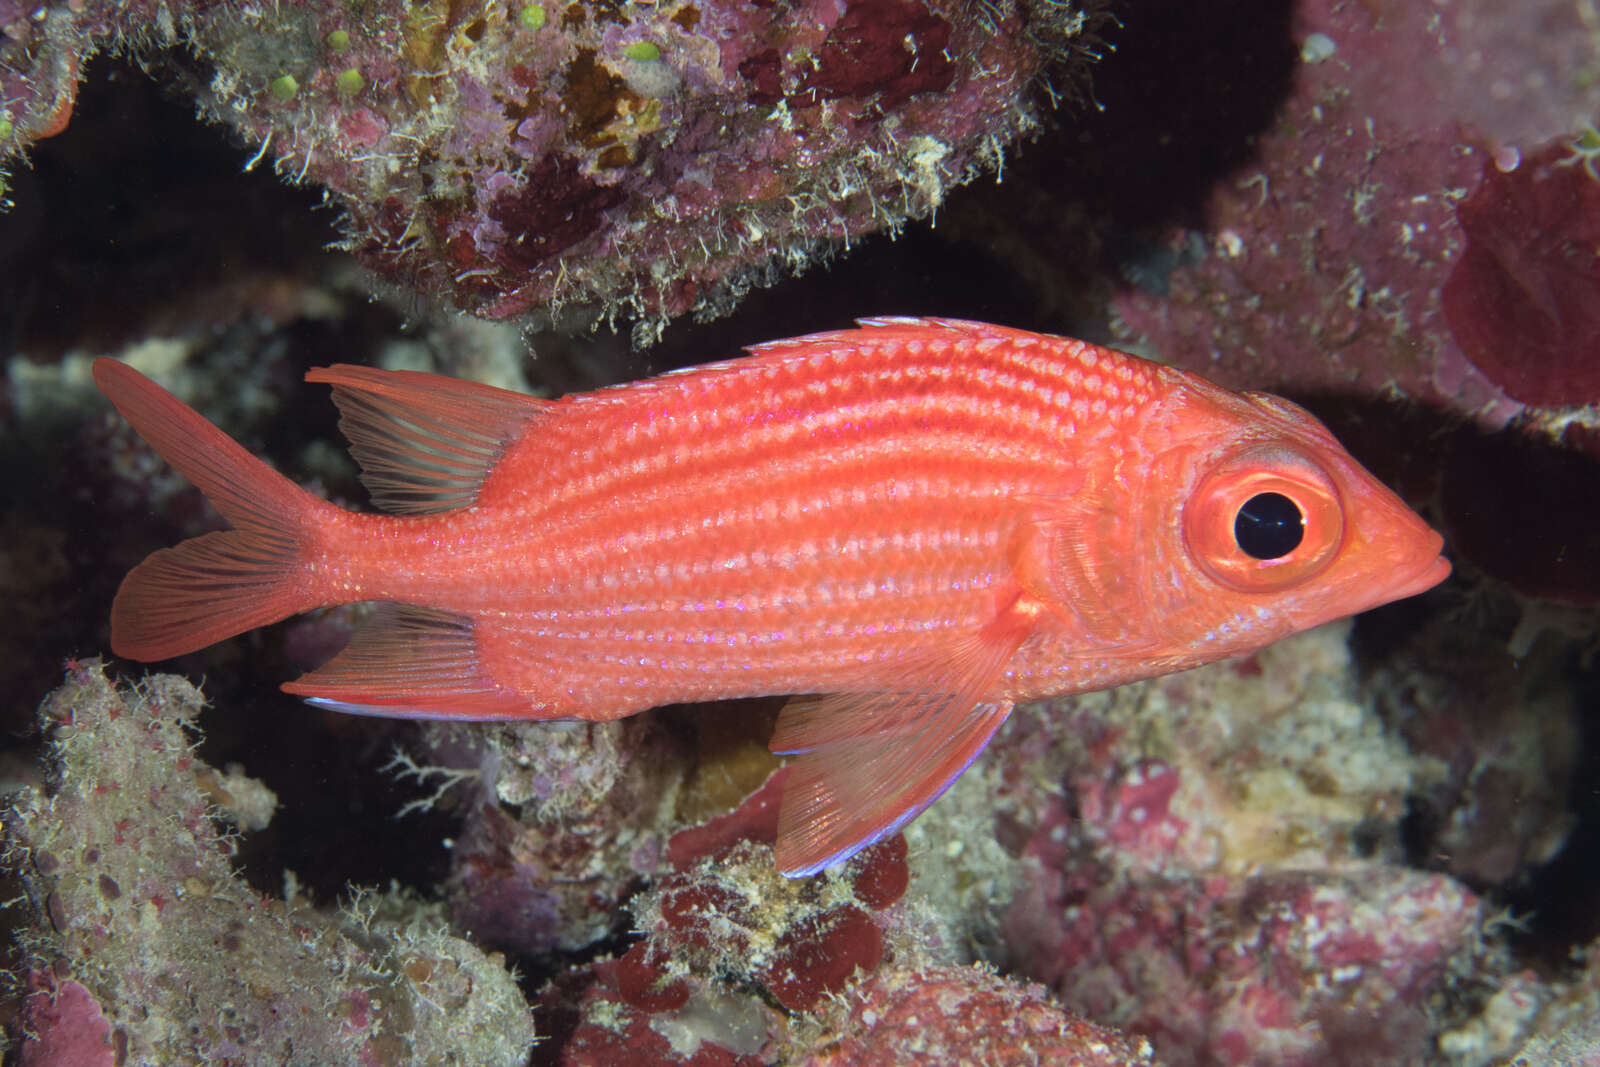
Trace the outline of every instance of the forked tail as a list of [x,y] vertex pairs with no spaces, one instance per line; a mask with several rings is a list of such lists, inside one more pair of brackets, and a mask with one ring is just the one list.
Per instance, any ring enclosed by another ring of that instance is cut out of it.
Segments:
[[206,534],[152,554],[126,576],[115,598],[111,615],[111,645],[118,656],[146,662],[183,654],[313,607],[318,603],[304,560],[307,536],[316,511],[332,506],[294,485],[171,394],[126,364],[102,357],[92,368],[98,387],[144,439],[176,469],[196,485],[235,529]]

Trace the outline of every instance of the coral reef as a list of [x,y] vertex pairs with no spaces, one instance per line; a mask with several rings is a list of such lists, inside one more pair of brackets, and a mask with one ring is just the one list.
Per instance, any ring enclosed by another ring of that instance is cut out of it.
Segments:
[[[16,942],[1,1011],[10,1063],[285,1062],[352,1063],[835,1064],[903,1061],[1600,1067],[1594,694],[1600,445],[1588,348],[1600,37],[1587,4],[1261,2],[1229,8],[1156,0],[1119,5],[1118,46],[1094,86],[1106,112],[1009,162],[1003,188],[980,182],[938,200],[1034,117],[1022,91],[1039,56],[1093,37],[1091,5],[877,1],[547,5],[0,3],[0,146],[17,209],[0,218],[0,443],[14,490],[0,519],[1,687],[9,702],[3,871]],[[194,690],[168,677],[117,690],[82,665],[30,724],[65,655],[99,651],[114,583],[147,551],[212,527],[199,499],[90,401],[87,360],[116,346],[302,481],[362,501],[328,406],[296,385],[307,365],[346,361],[431,370],[558,394],[730,354],[742,343],[840,325],[851,313],[940,312],[1078,333],[1103,329],[1104,253],[1137,289],[1114,297],[1125,338],[1234,386],[1297,394],[1409,499],[1433,506],[1460,577],[1435,595],[1208,670],[1018,710],[982,759],[900,837],[834,874],[796,884],[771,872],[778,761],[765,750],[776,705],[665,709],[619,724],[415,728],[297,708],[272,688],[341,645],[357,609],[300,619],[179,664],[219,704],[196,751]],[[647,355],[620,337],[521,336],[513,324],[432,315],[339,257],[305,258],[335,236],[307,224],[298,252],[272,242],[310,217],[311,190],[264,201],[301,174],[331,188],[370,264],[485,313],[564,302],[647,316],[722,308],[770,268],[939,207],[940,227],[866,245],[710,325],[677,321]],[[1088,161],[1131,206],[1126,218],[1071,192]],[[195,98],[249,147],[232,155],[191,115]],[[1538,344],[1508,350],[1489,340],[1499,310]],[[987,11],[1004,63],[955,46],[982,38]],[[1170,35],[1172,65],[1140,60],[1141,40]],[[330,905],[345,882],[408,885]],[[1037,44],[1047,8],[1079,36]],[[182,105],[160,104],[154,81],[190,86]],[[96,49],[132,56],[155,76],[96,59]],[[498,952],[534,976],[516,989]],[[1128,91],[1165,84],[1175,101]]]
[[1278,643],[1246,659],[1092,695],[1036,705],[1008,724],[997,774],[1006,814],[1032,820],[1059,807],[1064,787],[1074,816],[1070,833],[1122,871],[1155,876],[1204,872],[1240,876],[1271,869],[1343,871],[1401,858],[1399,828],[1407,795],[1442,776],[1442,765],[1408,750],[1378,717],[1358,689],[1348,645],[1349,623],[1335,623]]
[[695,714],[641,716],[610,723],[534,723],[468,727],[440,724],[427,727],[412,746],[417,756],[399,755],[395,767],[427,791],[407,806],[416,809],[438,806],[460,811],[461,825],[451,850],[451,873],[444,888],[454,921],[480,942],[530,956],[581,949],[618,932],[620,909],[647,882],[718,846],[753,837],[770,842],[775,834],[776,792],[767,781],[779,761],[767,751],[774,701],[737,701]]
[[574,303],[659,320],[684,311],[725,311],[744,290],[862,236],[934,212],[950,188],[999,165],[1002,148],[1039,125],[1034,93],[1050,59],[1088,62],[1099,6],[1020,0],[895,0],[602,4],[371,4],[356,17],[345,5],[137,4],[90,3],[52,6],[41,19],[19,4],[0,8],[0,151],[7,155],[65,128],[85,59],[107,44],[148,53],[152,45],[180,43],[210,66],[209,77],[193,87],[208,115],[237,129],[286,177],[317,182],[336,195],[346,215],[350,246],[386,276],[494,318]]
[[885,958],[885,928],[893,928],[897,914],[891,907],[903,895],[907,882],[905,843],[898,836],[860,854],[837,879],[785,880],[772,867],[770,844],[738,843],[667,878],[629,905],[647,936],[620,959],[618,974],[620,991],[636,1008],[680,1007],[706,979],[732,967],[789,1012],[812,1011],[824,997],[841,992],[854,981],[856,972],[872,973]]
[[[708,994],[669,1010],[643,1011],[617,994],[616,963],[604,962],[591,966],[580,997],[564,1003],[563,1014],[571,1029],[559,1058],[535,1059],[568,1067],[603,1067],[623,1061],[648,1067],[753,1067],[768,1064],[832,1067],[870,1063],[980,1064],[1007,1067],[1048,1064],[1064,1067],[1133,1067],[1156,1064],[1148,1042],[1124,1036],[1066,1013],[1041,986],[1006,981],[978,967],[887,964],[854,988],[851,995],[830,1001],[814,1018],[797,1018],[785,1025],[771,1009],[732,993]],[[565,992],[558,988],[545,991],[553,1000]]]
[[[860,1050],[896,1047],[884,989],[951,988],[941,1003],[963,1003],[976,982],[1004,999],[1039,995],[958,964],[978,954],[1046,984],[1074,1014],[1149,1038],[1162,1063],[1335,1063],[1359,1050],[1372,1063],[1427,1062],[1441,1025],[1436,1002],[1479,963],[1479,898],[1454,878],[1405,867],[1402,828],[1410,796],[1461,789],[1448,749],[1410,751],[1357,690],[1344,623],[1291,639],[1248,660],[1019,711],[967,785],[955,788],[902,837],[870,849],[833,876],[797,883],[776,876],[770,859],[782,770],[730,811],[697,824],[646,804],[622,817],[632,832],[673,833],[652,850],[652,866],[621,863],[612,880],[650,883],[627,903],[643,936],[614,959],[559,973],[540,996],[538,1010],[555,1036],[548,1062],[601,1063],[629,1048],[662,1063],[785,1063],[784,1042],[820,1034],[843,1063]],[[1391,716],[1415,728],[1466,714],[1442,682],[1419,696],[1413,671],[1397,668],[1403,680],[1379,680]],[[541,780],[582,779],[595,750],[585,746],[517,759]],[[597,895],[590,918],[576,911],[533,936],[532,946],[592,938],[612,905]],[[546,823],[538,840],[554,854],[586,855],[587,820]],[[953,1006],[926,1040],[953,1049],[978,1038]],[[1560,842],[1559,804],[1532,810],[1517,832]],[[1506,772],[1548,763],[1536,751],[1509,749],[1499,759]],[[1073,1015],[1049,1008],[1050,1025],[1070,1026]],[[604,789],[572,791],[604,805],[610,778]],[[1485,704],[1525,698],[1487,689]],[[515,891],[526,900],[548,890],[532,885]],[[1499,874],[1524,863],[1512,849]],[[514,808],[525,829],[532,806]]]
[[1052,986],[1071,1010],[1151,1038],[1164,1063],[1176,1066],[1213,1064],[1308,1065],[1330,1063],[1359,1049],[1369,1063],[1421,1062],[1434,1046],[1431,1003],[1454,967],[1465,966],[1479,915],[1476,897],[1448,878],[1389,868],[1343,876],[1299,874],[1173,879],[1119,877],[1084,864],[1087,853],[1049,849],[1036,842],[1043,869],[1060,876],[1054,896],[1021,898],[1013,934],[1023,972]]
[[829,1020],[830,1030],[810,1055],[796,1061],[811,1067],[836,1067],[866,1063],[977,1063],[1008,1067],[1043,1063],[1065,1067],[1130,1067],[1157,1062],[1148,1041],[1128,1037],[1073,1017],[1036,985],[1002,981],[976,967],[899,967],[882,970],[856,989],[856,997],[834,1010],[844,1021]]
[[[203,702],[197,689],[177,676],[151,676],[134,688],[116,688],[93,663],[69,665],[66,682],[44,702],[39,714],[50,745],[48,783],[12,796],[4,821],[5,860],[23,881],[25,916],[20,935],[31,977],[21,1042],[23,1063],[76,1062],[49,1058],[77,1049],[92,1062],[142,1064],[207,1063],[521,1064],[534,1037],[528,1007],[503,963],[447,932],[429,908],[399,896],[361,895],[339,913],[315,909],[303,900],[263,898],[237,875],[231,863],[240,831],[262,827],[274,807],[271,795],[239,773],[218,773],[194,756],[192,729]],[[99,1033],[109,1042],[104,1056],[95,1050]]]
[[[1115,306],[1125,330],[1170,359],[1240,387],[1306,392],[1390,390],[1502,425],[1530,402],[1570,407],[1593,399],[1572,372],[1583,346],[1560,355],[1552,368],[1531,353],[1514,373],[1505,364],[1516,357],[1486,351],[1492,324],[1485,272],[1497,261],[1530,302],[1518,319],[1554,315],[1557,322],[1539,328],[1541,354],[1582,330],[1577,281],[1585,269],[1576,259],[1561,267],[1551,257],[1582,244],[1594,212],[1570,192],[1589,176],[1581,165],[1552,171],[1551,139],[1580,140],[1571,116],[1600,113],[1600,94],[1590,78],[1546,79],[1546,70],[1578,70],[1595,59],[1592,36],[1571,6],[1544,2],[1515,9],[1475,0],[1442,12],[1402,5],[1379,14],[1364,5],[1308,0],[1296,5],[1293,32],[1302,54],[1290,95],[1250,161],[1213,185],[1206,207],[1206,232],[1184,229],[1169,237],[1178,265],[1159,287],[1125,292]],[[1525,97],[1483,91],[1490,78],[1507,85],[1538,80],[1544,91]],[[1559,225],[1534,252],[1521,234],[1534,222]],[[1450,277],[1455,297],[1439,292]]]
[[642,1063],[684,1065],[796,1063],[819,1067],[871,1061],[1004,1064],[1053,1063],[1114,1067],[1152,1062],[1149,1043],[1086,1022],[1061,1009],[1041,987],[999,978],[979,967],[949,965],[949,949],[901,903],[910,879],[905,842],[899,835],[855,857],[839,872],[799,882],[776,875],[771,856],[777,777],[715,828],[690,828],[673,839],[681,867],[630,904],[646,934],[619,958],[565,973],[541,993],[539,1013],[550,1022],[562,1065],[599,1065],[642,1056]]
[[1558,1063],[1568,1067],[1597,1067],[1600,1063],[1600,943],[1594,943],[1578,953],[1582,968],[1572,978],[1546,983],[1532,970],[1506,974],[1478,1013],[1462,1025],[1440,1035],[1439,1048],[1454,1067],[1487,1067],[1494,1064],[1521,1067]]
[[[1071,1012],[1150,1038],[1162,1064],[1335,1063],[1359,1050],[1362,1063],[1425,1062],[1437,1027],[1432,1000],[1472,965],[1481,908],[1475,895],[1452,878],[1406,868],[1401,830],[1408,794],[1442,778],[1443,764],[1407,750],[1359,695],[1346,642],[1347,626],[1335,625],[1282,642],[1250,659],[1022,710],[974,770],[984,778],[981,816],[935,806],[924,818],[934,842],[958,834],[978,865],[943,858],[938,883],[919,874],[928,858],[913,848],[912,898],[924,889],[970,924],[946,936],[997,945],[992,958],[1055,989]],[[1002,916],[942,899],[968,876],[1015,886]],[[1012,870],[997,874],[975,835],[985,829],[1008,848]]]
[[612,933],[622,901],[656,872],[685,764],[679,746],[656,719],[644,717],[611,723],[520,724],[478,730],[440,729],[428,743],[429,761],[454,768],[470,767],[478,778],[470,785],[463,826],[452,854],[452,876],[446,889],[455,921],[478,941],[528,955],[581,948]]

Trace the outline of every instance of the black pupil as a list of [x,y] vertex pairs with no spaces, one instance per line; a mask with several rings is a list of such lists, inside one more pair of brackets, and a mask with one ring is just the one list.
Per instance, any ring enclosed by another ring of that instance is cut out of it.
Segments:
[[1255,495],[1245,502],[1238,512],[1234,524],[1235,540],[1241,550],[1255,559],[1272,560],[1286,556],[1301,544],[1304,534],[1304,518],[1299,508],[1290,498],[1278,493],[1269,492]]

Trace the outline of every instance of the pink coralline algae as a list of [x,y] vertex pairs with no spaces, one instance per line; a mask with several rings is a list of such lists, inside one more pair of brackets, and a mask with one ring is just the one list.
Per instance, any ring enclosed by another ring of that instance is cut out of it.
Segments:
[[1600,136],[1589,132],[1577,139],[1563,138],[1529,155],[1508,171],[1488,162],[1477,191],[1456,210],[1467,241],[1443,290],[1443,307],[1455,338],[1472,362],[1517,401],[1540,407],[1569,407],[1600,403],[1600,178],[1592,158],[1600,153]]
[[282,175],[325,185],[344,208],[350,246],[386,276],[492,318],[571,305],[657,320],[683,312],[725,310],[747,288],[863,235],[933,213],[949,189],[998,164],[1002,148],[1038,126],[1036,99],[1047,62],[1066,58],[1068,84],[1080,78],[1100,20],[1098,5],[1027,0],[811,0],[512,4],[379,2],[353,18],[346,4],[114,4],[93,1],[53,7],[39,20],[28,6],[0,4],[0,155],[10,155],[68,122],[78,69],[107,43],[136,51],[176,39],[211,66],[209,83],[194,89],[206,114],[239,130]]
[[[48,974],[36,972],[29,976],[28,985],[32,990],[23,1001],[22,1026],[27,1038],[22,1042],[18,1062],[21,1067],[111,1067],[119,1061],[112,1044],[111,1029],[92,993],[82,984],[71,980],[57,982]],[[126,1055],[126,1040],[124,1036],[122,1052]]]
[[[1594,318],[1594,298],[1583,304],[1577,280],[1594,262],[1575,252],[1585,232],[1568,209],[1546,195],[1589,179],[1582,165],[1548,170],[1554,159],[1535,148],[1560,135],[1571,144],[1570,118],[1600,109],[1600,88],[1589,78],[1552,76],[1551,71],[1578,71],[1594,61],[1592,38],[1571,6],[1546,0],[1517,5],[1470,0],[1443,8],[1304,0],[1295,7],[1293,33],[1302,57],[1291,92],[1249,163],[1223,177],[1208,194],[1205,231],[1176,230],[1169,240],[1186,255],[1162,292],[1135,290],[1119,295],[1115,308],[1127,335],[1146,342],[1163,357],[1239,388],[1371,394],[1386,390],[1501,426],[1531,403],[1582,403],[1592,381],[1577,370],[1582,343],[1550,359],[1552,345],[1572,343]],[[1498,189],[1534,189],[1536,201],[1514,206],[1492,191],[1482,209],[1462,203],[1482,174]],[[1532,341],[1488,353],[1486,344],[1504,345],[1509,316],[1533,329]],[[1440,290],[1459,262],[1457,308],[1447,325]],[[1485,298],[1519,293],[1521,309],[1496,310]],[[1504,94],[1484,91],[1485,84],[1539,85],[1539,90]],[[1496,162],[1514,158],[1523,147],[1523,167],[1499,176]],[[1458,301],[1471,297],[1477,306],[1465,315]],[[1543,235],[1517,231],[1524,226],[1547,227]]]
[[1427,1005],[1479,920],[1476,898],[1446,877],[1383,867],[1347,875],[1287,873],[1246,877],[1198,874],[1185,878],[1130,876],[1099,867],[1083,852],[1066,853],[1050,839],[1056,823],[1047,820],[1029,851],[1040,859],[1044,877],[1014,903],[1007,930],[1022,972],[1055,988],[1070,1009],[1151,1038],[1166,1065],[1322,1065],[1355,1048],[1368,1052],[1372,1062],[1409,1062],[1425,1053],[1432,1037]]
[[806,1067],[853,1067],[875,1064],[982,1064],[986,1067],[1019,1067],[1046,1064],[1056,1067],[1134,1067],[1157,1064],[1149,1043],[1075,1018],[1040,986],[1003,980],[974,967],[888,968],[860,986],[846,1007],[837,1010],[847,1018],[808,1056],[798,1061]]
[[1115,771],[1107,778],[1087,778],[1079,784],[1077,796],[1080,817],[1087,832],[1098,831],[1104,845],[1117,849],[1123,855],[1157,863],[1177,847],[1188,825],[1169,810],[1180,781],[1178,770],[1160,761],[1144,761],[1128,769]]

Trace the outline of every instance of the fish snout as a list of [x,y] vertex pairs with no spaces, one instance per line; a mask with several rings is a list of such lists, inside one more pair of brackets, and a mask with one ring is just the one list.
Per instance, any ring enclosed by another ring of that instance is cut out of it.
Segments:
[[1359,611],[1419,594],[1442,582],[1452,571],[1451,563],[1443,556],[1444,538],[1389,490],[1371,496],[1353,531],[1347,527],[1347,542],[1342,554],[1371,587],[1371,602],[1354,610]]

